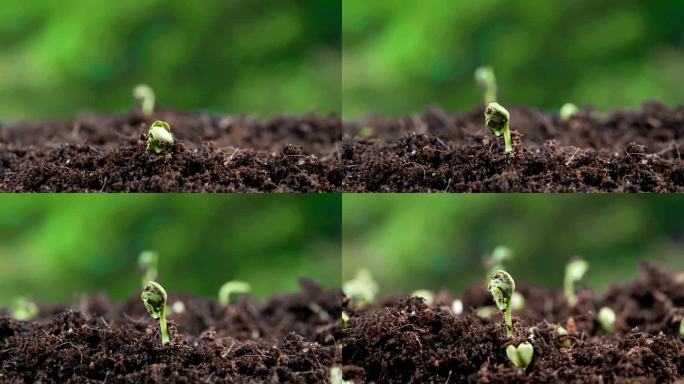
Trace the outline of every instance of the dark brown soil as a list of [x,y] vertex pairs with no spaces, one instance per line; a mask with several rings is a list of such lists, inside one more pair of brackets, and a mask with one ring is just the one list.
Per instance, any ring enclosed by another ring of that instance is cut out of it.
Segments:
[[[349,327],[343,330],[343,345],[342,360],[345,377],[357,383],[501,383],[505,382],[546,383],[572,382],[581,383],[664,383],[684,379],[684,344],[678,335],[679,323],[684,315],[684,282],[650,265],[643,265],[640,276],[630,283],[612,286],[605,294],[597,295],[587,289],[581,292],[578,303],[573,307],[569,306],[562,294],[556,290],[524,285],[518,290],[526,297],[526,306],[521,312],[514,312],[514,339],[507,339],[499,313],[490,319],[477,317],[471,312],[474,307],[493,304],[483,286],[474,287],[462,295],[454,296],[442,291],[431,306],[426,306],[422,299],[405,297],[366,308],[356,308],[351,302],[343,305],[351,318]],[[517,344],[527,339],[534,347],[534,359],[526,371],[513,367],[507,359],[504,348],[511,343]],[[617,316],[615,333],[607,334],[596,324],[595,315],[601,306],[611,306]],[[464,303],[464,313],[456,316],[445,306],[458,296]],[[570,333],[566,336],[558,336],[557,325],[561,325]],[[562,345],[569,340],[572,346]]]
[[[0,125],[0,191],[163,191],[319,192],[339,190],[342,178],[337,147],[341,133],[341,120],[337,115],[321,116],[276,117],[266,120],[259,120],[246,116],[216,116],[199,112],[183,112],[161,109],[153,117],[145,117],[136,112],[122,115],[84,115],[72,120],[6,125]],[[145,151],[146,134],[151,122],[158,119],[170,122],[176,145],[167,153],[159,155]]]
[[346,173],[341,187],[345,191],[370,191],[497,192],[520,191],[551,192],[599,192],[684,191],[684,163],[679,149],[684,150],[684,105],[673,110],[655,102],[647,102],[640,111],[620,110],[603,117],[587,107],[565,122],[558,115],[531,108],[510,107],[514,152],[509,155],[503,153],[503,139],[496,139],[484,125],[483,106],[466,113],[448,113],[436,107],[425,110],[422,114],[396,118],[369,118],[366,122],[345,124],[341,159]]
[[319,383],[328,381],[330,368],[339,360],[334,335],[340,332],[340,291],[323,289],[313,282],[303,280],[301,292],[280,295],[259,303],[244,296],[227,307],[221,307],[212,300],[185,294],[170,294],[169,305],[181,300],[186,306],[183,314],[171,313],[169,317],[170,344],[161,345],[158,323],[148,316],[137,294],[125,303],[112,303],[104,296],[84,297],[71,307],[42,306],[39,317],[29,322],[15,321],[4,315],[0,317],[0,383],[140,383],[144,382],[165,383],[283,383]]

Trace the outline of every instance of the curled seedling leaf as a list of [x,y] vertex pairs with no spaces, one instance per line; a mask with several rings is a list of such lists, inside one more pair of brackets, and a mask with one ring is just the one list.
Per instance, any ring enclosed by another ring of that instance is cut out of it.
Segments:
[[136,86],[133,90],[133,94],[134,98],[140,102],[143,114],[148,116],[154,114],[155,100],[155,94],[152,88],[145,84],[141,84]]
[[37,305],[32,301],[24,297],[17,297],[14,301],[10,308],[10,315],[13,319],[23,321],[28,321],[37,316],[39,311]]
[[599,311],[597,316],[597,320],[604,331],[608,333],[611,333],[615,331],[615,327],[616,315],[612,309],[608,307],[602,307]]
[[138,259],[138,265],[140,269],[143,273],[142,284],[143,288],[149,281],[154,281],[158,279],[158,264],[159,254],[154,251],[144,251],[139,254]]
[[508,345],[506,348],[506,354],[509,359],[514,366],[523,370],[527,368],[530,364],[533,358],[534,350],[533,345],[527,342],[523,342],[516,347],[512,345]]
[[507,272],[499,270],[491,277],[487,288],[492,296],[497,308],[503,313],[508,338],[513,336],[513,331],[511,313],[512,306],[511,303],[513,294],[515,290],[515,283],[512,277]]
[[166,315],[167,293],[161,285],[153,281],[149,281],[142,290],[141,299],[147,311],[153,319],[159,319],[160,325],[160,331],[163,345],[169,342],[169,337],[166,320]]
[[166,150],[174,144],[174,139],[172,134],[170,125],[163,121],[158,120],[153,123],[148,131],[147,150],[159,154]]
[[346,296],[351,300],[356,300],[361,305],[372,303],[375,299],[379,291],[379,286],[374,280],[370,272],[366,269],[359,269],[354,278],[344,283],[342,289]]
[[581,280],[586,273],[590,265],[584,260],[578,257],[573,257],[567,265],[566,265],[564,281],[564,292],[568,302],[571,306],[576,303],[575,284]]
[[219,304],[223,306],[227,306],[230,302],[230,296],[239,293],[246,293],[250,292],[251,288],[250,284],[246,282],[233,280],[235,281],[229,281],[222,285],[220,289],[218,294],[218,298]]
[[482,90],[484,94],[484,103],[487,104],[496,101],[498,92],[494,70],[491,66],[483,66],[477,68],[474,73],[475,80],[478,85]]
[[569,119],[579,111],[579,109],[575,104],[571,103],[566,103],[561,107],[560,112],[560,116],[562,120],[567,120]]
[[509,127],[510,119],[510,113],[502,106],[495,102],[490,102],[485,109],[485,124],[487,128],[489,128],[496,137],[503,135],[504,139],[505,147],[504,153],[508,153],[512,152],[512,141]]
[[423,289],[421,289],[414,291],[410,296],[422,298],[427,305],[431,305],[433,303],[434,297],[433,293],[431,291]]

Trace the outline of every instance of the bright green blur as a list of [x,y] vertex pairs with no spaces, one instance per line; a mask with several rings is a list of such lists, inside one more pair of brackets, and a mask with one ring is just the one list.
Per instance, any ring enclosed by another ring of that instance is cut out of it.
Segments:
[[133,88],[143,82],[155,89],[157,105],[188,109],[207,109],[218,112],[269,114],[278,112],[297,113],[312,111],[327,113],[340,110],[340,48],[341,0],[200,0],[127,0],[105,1],[79,0],[47,0],[43,1],[3,1],[0,16],[0,121],[9,121],[73,115],[82,110],[127,111],[136,103],[132,95]]
[[187,195],[171,194],[105,195],[62,194],[58,195],[1,195],[0,201],[0,306],[9,305],[17,295],[46,302],[69,300],[77,293],[104,291],[118,298],[126,298],[140,294],[141,271],[138,264],[140,251],[154,250],[159,252],[159,275],[157,279],[170,293],[181,291],[191,292],[214,298],[220,287],[228,280],[242,280],[250,283],[253,295],[260,297],[278,292],[298,290],[297,277],[311,277],[330,287],[340,287],[340,195]]
[[473,194],[414,194],[354,195],[343,195],[343,280],[351,279],[359,268],[367,268],[378,283],[382,294],[394,291],[412,292],[417,289],[432,289],[446,288],[457,291],[481,282],[487,270],[483,262],[497,246],[506,245],[516,254],[505,266],[518,284],[535,283],[562,289],[566,264],[572,256],[579,255],[589,263],[590,267],[580,284],[602,289],[612,282],[633,278],[638,272],[638,261],[642,259],[654,260],[671,271],[684,271],[684,219],[684,198],[674,195]]
[[580,106],[592,104],[601,110],[640,106],[644,99],[659,99],[672,106],[684,103],[684,89],[681,85],[684,74],[684,9],[680,0],[613,0],[605,1],[583,0],[489,0],[467,1],[433,0],[409,1],[383,0],[345,0],[343,7],[343,112],[346,118],[355,118],[371,112],[402,114],[413,112],[433,103],[455,110],[469,109],[482,104],[483,93],[473,78],[476,68],[490,64],[495,71],[498,87],[497,101],[504,105],[526,104],[557,111],[564,103],[572,102]]

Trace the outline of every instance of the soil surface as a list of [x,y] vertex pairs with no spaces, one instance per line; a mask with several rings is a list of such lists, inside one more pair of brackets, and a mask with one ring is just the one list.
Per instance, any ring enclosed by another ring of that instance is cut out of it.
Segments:
[[[553,289],[523,285],[518,290],[525,298],[526,304],[522,310],[513,312],[514,336],[508,339],[498,310],[490,319],[474,315],[475,308],[494,304],[484,286],[475,286],[459,296],[439,291],[431,305],[416,297],[390,297],[366,308],[360,308],[345,300],[343,308],[350,317],[349,325],[342,332],[342,358],[344,377],[358,383],[557,383],[565,382],[588,383],[666,383],[684,379],[684,343],[679,337],[679,325],[684,315],[684,278],[672,276],[651,265],[643,264],[638,278],[631,282],[612,286],[604,294],[598,295],[588,290],[581,290],[576,305],[570,306],[561,292]],[[534,358],[526,371],[513,367],[506,356],[505,345],[529,341],[534,347]],[[604,306],[612,308],[616,314],[616,333],[606,333],[595,320],[597,311]],[[454,298],[462,299],[464,312],[457,315],[450,310]],[[558,334],[558,325],[567,330],[567,335]]]
[[[340,116],[283,116],[260,120],[247,116],[218,116],[200,112],[180,112],[160,108],[153,116],[146,117],[138,112],[119,115],[82,115],[72,120],[0,125],[0,191],[132,191],[179,191],[212,192],[233,191],[256,192],[318,192],[339,190],[342,178],[338,152],[341,124]],[[157,119],[170,123],[176,143],[168,152],[158,155],[146,151],[146,137],[150,124]]]
[[247,297],[240,297],[227,307],[222,307],[212,300],[185,294],[169,294],[168,306],[177,308],[183,303],[184,309],[181,313],[169,309],[168,321],[171,342],[163,346],[159,333],[159,324],[147,314],[137,293],[124,303],[112,302],[103,295],[81,298],[71,306],[40,306],[40,315],[30,322],[11,320],[4,309],[0,317],[0,382],[5,383],[221,383],[225,382],[238,383],[321,383],[329,380],[329,369],[340,360],[334,334],[340,334],[340,291],[324,289],[312,281],[302,280],[300,292],[280,295],[257,303]]
[[361,123],[345,123],[341,152],[345,175],[342,185],[344,191],[479,192],[533,191],[538,192],[651,192],[684,191],[684,165],[680,150],[684,152],[684,106],[671,110],[658,102],[648,102],[639,110],[618,110],[604,117],[590,108],[585,108],[567,120],[562,120],[558,115],[524,107],[507,107],[511,115],[511,129],[514,147],[513,154],[503,154],[503,138],[495,138],[484,125],[484,106],[465,113],[451,113],[432,106],[421,114],[397,118],[375,117]]

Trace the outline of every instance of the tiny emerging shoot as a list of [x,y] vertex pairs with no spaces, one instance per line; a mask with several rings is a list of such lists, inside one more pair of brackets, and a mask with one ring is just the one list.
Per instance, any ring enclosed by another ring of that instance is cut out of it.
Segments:
[[140,84],[133,89],[133,97],[141,103],[141,109],[143,114],[148,116],[154,114],[155,100],[155,94],[152,88],[145,84]]
[[359,136],[365,139],[366,138],[368,138],[372,136],[374,132],[374,130],[372,127],[366,126],[359,131]]
[[166,122],[158,120],[153,123],[148,131],[147,150],[159,154],[166,150],[169,146],[173,145],[174,141],[170,125]]
[[684,340],[684,318],[680,321],[679,332],[679,337]]
[[512,277],[507,272],[499,270],[493,275],[490,280],[487,288],[492,296],[497,307],[503,314],[506,327],[506,333],[507,337],[513,337],[513,331],[511,313],[512,306],[511,305],[512,296],[515,290],[515,283]]
[[569,338],[565,337],[569,334],[567,330],[563,327],[559,325],[558,325],[556,329],[556,331],[557,335],[563,338],[561,345],[563,348],[568,349],[572,348],[573,344],[573,343]]
[[169,337],[166,320],[166,315],[167,293],[161,285],[153,281],[149,281],[142,290],[141,299],[146,309],[153,319],[159,319],[162,344],[165,344],[169,342]]
[[416,297],[418,297],[423,299],[427,305],[431,305],[433,303],[434,297],[433,293],[431,291],[423,289],[421,289],[414,291],[411,295],[411,296]]
[[615,327],[616,315],[612,309],[608,307],[602,307],[599,311],[597,316],[597,320],[604,331],[608,333],[611,333],[615,331]]
[[493,68],[490,66],[483,66],[477,68],[474,73],[475,80],[479,87],[483,90],[484,94],[484,103],[487,104],[492,102],[496,102],[498,89],[497,88],[496,80]]
[[33,302],[24,297],[16,297],[10,309],[11,312],[10,315],[13,319],[23,321],[28,321],[37,316],[39,311],[37,305]]
[[353,381],[349,380],[344,380],[343,377],[342,369],[339,367],[333,367],[331,368],[330,369],[330,383],[333,384],[354,384]]
[[343,311],[341,315],[341,318],[343,325],[345,328],[349,326],[350,317],[349,316],[346,312]]
[[497,137],[503,135],[504,139],[505,147],[504,153],[509,153],[513,151],[511,136],[509,127],[510,119],[510,113],[502,106],[495,102],[490,102],[485,110],[485,124],[492,132]]
[[560,112],[560,116],[562,120],[567,120],[577,113],[579,111],[578,107],[574,104],[572,103],[566,103],[561,107]]
[[574,257],[568,263],[565,270],[564,285],[564,292],[567,300],[570,305],[575,305],[577,298],[575,292],[575,284],[581,280],[586,273],[589,267],[588,262],[578,257]]
[[481,306],[483,307],[479,307],[475,308],[474,313],[477,316],[481,318],[492,318],[497,310],[495,307],[491,306]]
[[218,301],[221,306],[227,306],[230,302],[230,296],[239,293],[246,293],[250,292],[251,288],[250,284],[246,282],[233,280],[235,281],[229,281],[222,285],[219,291],[218,296]]
[[525,370],[531,362],[534,354],[534,350],[533,345],[527,342],[523,342],[516,347],[512,345],[508,345],[506,348],[506,354],[509,359],[514,366],[521,369]]
[[144,251],[139,254],[138,263],[139,267],[143,273],[142,284],[143,288],[149,281],[156,281],[158,278],[158,264],[159,254],[154,251]]
[[463,303],[460,299],[456,299],[452,302],[451,309],[452,313],[455,315],[459,315],[463,313],[464,305],[463,307]]
[[379,290],[379,286],[374,280],[370,272],[366,269],[359,269],[353,279],[345,282],[343,285],[343,293],[350,299],[356,300],[358,304],[363,305],[371,303],[375,300]]

